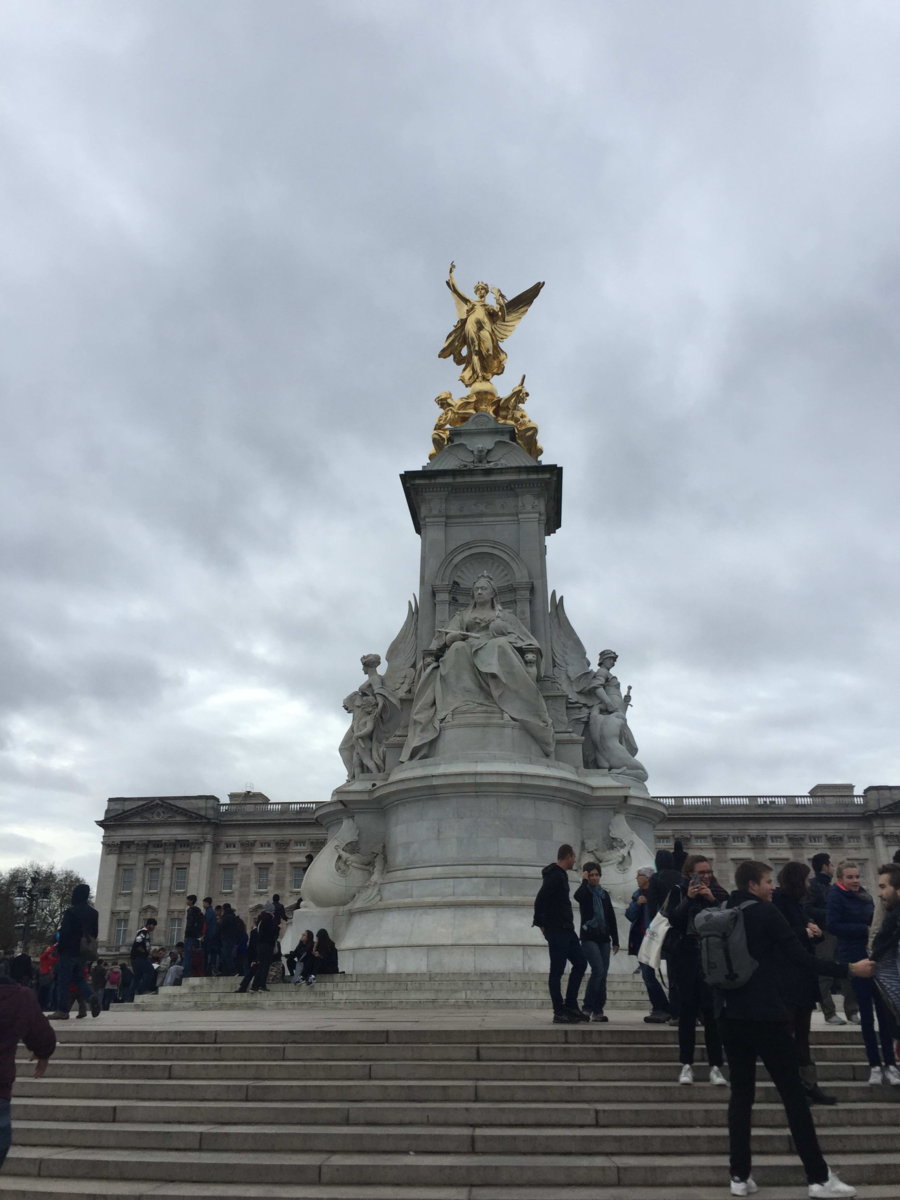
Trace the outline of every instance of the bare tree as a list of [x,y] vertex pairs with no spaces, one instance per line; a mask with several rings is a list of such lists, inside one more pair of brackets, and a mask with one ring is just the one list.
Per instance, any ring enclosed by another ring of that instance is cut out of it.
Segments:
[[22,941],[24,950],[37,946],[41,948],[51,942],[60,925],[63,913],[70,903],[72,890],[75,886],[86,882],[78,872],[32,861],[15,867],[0,875],[0,948],[10,949]]

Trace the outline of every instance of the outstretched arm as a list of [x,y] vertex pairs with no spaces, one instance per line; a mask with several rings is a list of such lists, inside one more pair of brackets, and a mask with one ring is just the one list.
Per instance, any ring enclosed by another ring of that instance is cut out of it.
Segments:
[[454,273],[455,267],[455,263],[451,262],[446,283],[449,289],[457,301],[466,306],[471,303],[470,299],[461,291],[456,283]]

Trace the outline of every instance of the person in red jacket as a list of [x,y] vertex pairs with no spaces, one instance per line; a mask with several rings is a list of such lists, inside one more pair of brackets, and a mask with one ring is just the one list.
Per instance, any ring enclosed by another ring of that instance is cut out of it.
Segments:
[[34,1078],[41,1078],[45,1073],[48,1061],[56,1046],[56,1038],[53,1028],[42,1012],[34,992],[13,982],[6,971],[0,968],[0,1168],[4,1163],[11,1141],[10,1099],[16,1072],[15,1059],[18,1042],[22,1040],[35,1057]]

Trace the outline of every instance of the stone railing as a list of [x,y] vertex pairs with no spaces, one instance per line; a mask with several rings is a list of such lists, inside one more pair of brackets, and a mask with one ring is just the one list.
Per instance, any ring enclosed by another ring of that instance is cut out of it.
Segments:
[[741,796],[654,796],[655,800],[667,807],[675,808],[694,809],[698,808],[715,809],[753,808],[840,809],[848,810],[863,806],[865,801],[862,795],[841,795],[823,796],[795,795],[773,795],[757,796],[743,795]]
[[221,819],[236,818],[282,818],[302,816],[312,817],[315,809],[319,806],[316,802],[287,802],[281,803],[271,802],[267,804],[251,803],[224,803],[219,805],[219,815]]

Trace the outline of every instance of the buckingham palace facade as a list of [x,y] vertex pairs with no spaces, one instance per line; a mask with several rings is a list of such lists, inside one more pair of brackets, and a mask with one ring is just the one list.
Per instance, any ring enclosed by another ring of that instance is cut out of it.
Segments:
[[[102,821],[103,839],[96,903],[101,916],[100,941],[104,954],[126,951],[140,925],[149,917],[156,917],[159,942],[172,945],[182,938],[187,894],[211,895],[216,903],[228,901],[242,917],[253,916],[273,893],[278,893],[286,907],[297,901],[309,855],[315,855],[325,843],[325,830],[315,821],[316,802],[272,803],[260,792],[231,793],[225,803],[213,795],[110,798]],[[891,859],[900,844],[900,786],[869,786],[859,794],[851,784],[819,784],[806,795],[655,796],[666,812],[656,829],[657,848],[669,848],[680,838],[689,852],[707,853],[723,886],[732,886],[734,865],[747,858],[762,859],[778,870],[787,860],[809,860],[816,852],[827,851],[834,862],[851,858],[859,864],[865,886],[874,890],[876,867]]]

